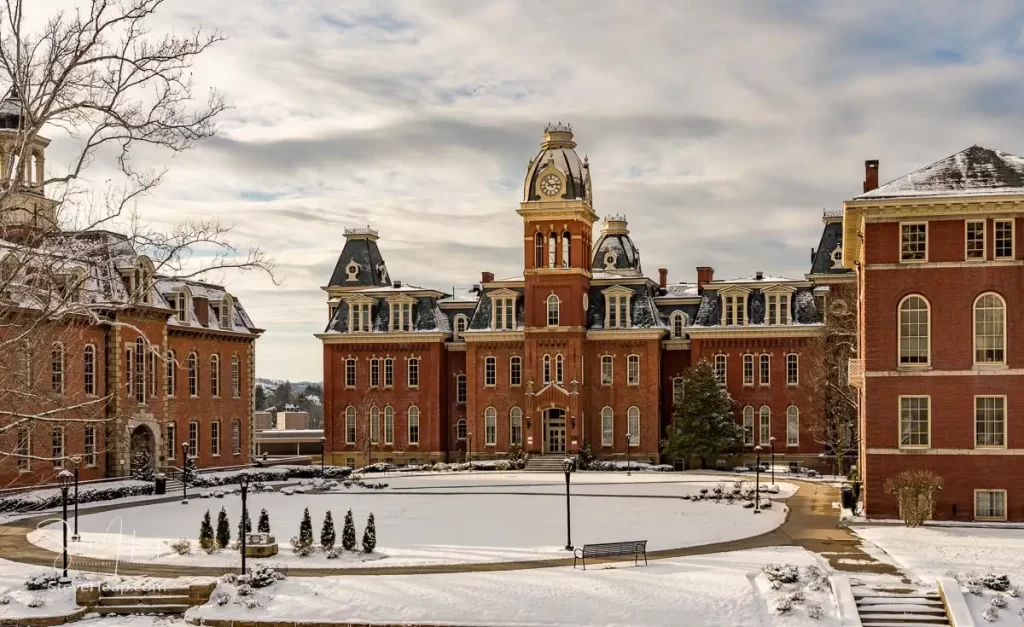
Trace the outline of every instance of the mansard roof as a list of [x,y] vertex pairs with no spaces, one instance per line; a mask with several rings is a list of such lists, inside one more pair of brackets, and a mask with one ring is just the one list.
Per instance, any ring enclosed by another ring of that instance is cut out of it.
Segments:
[[561,174],[565,181],[564,189],[557,195],[559,199],[570,200],[579,199],[590,200],[590,183],[589,164],[586,159],[581,160],[575,150],[576,146],[570,126],[560,122],[556,124],[548,124],[544,130],[544,139],[537,155],[529,162],[524,184],[523,201],[536,201],[542,199],[537,192],[537,182],[547,168],[554,168]]
[[630,299],[630,312],[631,328],[648,329],[665,328],[653,299],[656,293],[655,289],[648,281],[638,284],[633,283],[597,284],[591,284],[588,296],[589,305],[587,315],[589,329],[599,330],[604,328],[606,298],[604,292],[609,289],[616,288],[630,291],[634,294]]
[[[722,286],[716,283],[707,284],[692,326],[703,327],[721,327],[722,305],[719,290]],[[792,318],[794,324],[819,324],[823,320],[815,301],[812,287],[803,285],[794,289],[792,304]],[[764,325],[766,316],[765,293],[761,288],[755,288],[747,295],[746,302],[748,325]]]
[[482,290],[468,328],[472,331],[487,331],[494,330],[492,326],[492,300],[490,296],[496,292],[510,292],[516,294],[515,305],[515,314],[517,325],[517,330],[522,330],[524,326],[525,302],[523,288],[489,287],[485,285]]
[[1005,152],[975,145],[858,196],[853,200],[869,200],[887,198],[926,197],[946,197],[1015,194],[1024,194],[1024,158]]
[[346,243],[339,257],[329,282],[328,287],[380,287],[391,286],[392,282],[377,244],[378,234],[376,230],[367,227],[345,230]]
[[812,264],[809,274],[815,275],[836,274],[850,274],[854,271],[843,267],[841,258],[843,231],[840,211],[838,219],[831,218],[830,214],[826,212],[825,223],[818,246],[812,252]]
[[[428,292],[428,295],[422,295],[425,290],[420,290],[420,295],[412,295],[396,290],[385,292],[380,290],[351,293],[350,297],[361,297],[371,300],[373,316],[371,333],[386,333],[391,332],[390,302],[387,296],[401,295],[413,299],[413,332],[450,332],[449,319],[438,306],[438,295],[445,296],[438,292]],[[336,308],[335,314],[325,329],[325,333],[349,333],[349,307],[344,305]]]

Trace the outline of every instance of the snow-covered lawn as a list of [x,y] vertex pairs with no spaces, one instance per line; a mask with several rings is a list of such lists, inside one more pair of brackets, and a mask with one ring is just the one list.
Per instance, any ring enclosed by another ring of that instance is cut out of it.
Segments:
[[[389,477],[386,490],[338,489],[332,493],[308,494],[252,493],[247,502],[254,527],[261,509],[266,507],[281,550],[269,563],[332,569],[363,565],[368,559],[385,566],[508,561],[566,557],[564,479],[560,474],[492,472]],[[573,475],[572,538],[575,544],[647,538],[649,550],[684,547],[738,539],[765,533],[784,522],[787,508],[780,502],[757,517],[737,503],[692,502],[678,497],[696,495],[702,489],[733,485],[713,475],[647,473],[633,477],[612,473],[577,473]],[[196,540],[203,513],[209,508],[215,526],[220,507],[226,508],[234,538],[241,507],[238,494],[221,498],[192,500],[186,505],[174,502],[80,516],[81,541],[70,546],[73,555],[140,562],[224,565],[239,562],[237,552],[225,551],[210,556],[196,549],[187,557],[172,552],[168,543],[184,538]],[[292,555],[287,541],[297,533],[304,508],[309,508],[317,539],[325,513],[331,509],[339,538],[345,513],[351,507],[359,539],[369,513],[375,514],[378,543],[374,555],[348,554],[341,559],[329,560],[319,553],[302,559]],[[60,525],[52,523],[29,534],[29,541],[54,551],[60,550]],[[784,483],[773,499],[786,498],[795,488]]]

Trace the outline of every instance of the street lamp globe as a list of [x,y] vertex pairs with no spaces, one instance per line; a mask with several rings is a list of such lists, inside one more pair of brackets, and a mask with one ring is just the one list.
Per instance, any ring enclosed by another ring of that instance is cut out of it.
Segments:
[[66,490],[73,483],[74,477],[73,473],[64,468],[57,476],[59,484],[62,490]]

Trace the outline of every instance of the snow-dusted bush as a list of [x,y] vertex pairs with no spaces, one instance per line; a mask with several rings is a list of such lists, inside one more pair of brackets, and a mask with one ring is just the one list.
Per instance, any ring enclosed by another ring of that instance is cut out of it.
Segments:
[[766,577],[770,581],[779,581],[782,583],[796,583],[799,579],[799,572],[796,566],[785,564],[778,564],[770,563],[763,566],[763,571]]
[[39,608],[44,607],[45,603],[45,598],[41,594],[33,595],[26,605],[30,608]]
[[977,584],[987,589],[1001,592],[1005,592],[1011,589],[1011,584],[1008,575],[1004,574],[998,574],[989,573],[971,578]]
[[1008,603],[1007,599],[1003,596],[997,594],[992,597],[990,602],[990,606],[994,608],[1001,609],[1007,607]]
[[[153,494],[155,485],[151,482],[132,480],[79,485],[78,503],[99,502],[128,497]],[[35,511],[59,506],[62,502],[62,496],[59,488],[45,488],[16,494],[0,498],[0,513]],[[69,505],[74,503],[74,493],[70,492],[68,498]]]
[[238,577],[240,596],[242,585],[252,588],[263,588],[271,585],[277,581],[285,579],[285,575],[277,571],[271,566],[261,563],[256,563],[247,574]]
[[29,576],[25,582],[25,587],[29,590],[33,591],[44,590],[57,587],[60,579],[60,574],[55,571],[54,572],[42,573]]
[[438,462],[431,467],[431,470],[437,472],[444,472],[450,470],[450,465],[442,462]]
[[336,559],[340,557],[343,553],[342,549],[336,548],[337,547],[329,549],[325,553],[325,559]]
[[943,488],[943,479],[937,474],[929,470],[908,470],[886,480],[884,488],[885,492],[895,497],[898,506],[899,516],[908,527],[917,527],[932,517],[937,492]]
[[286,495],[293,495],[296,491],[292,488],[282,488],[280,492],[281,494]]
[[776,484],[777,485],[769,485],[767,488],[767,492],[773,494],[779,494],[780,492],[780,486]]
[[222,589],[218,588],[212,593],[209,602],[218,606],[223,606],[228,604],[231,600],[231,594]]
[[988,622],[994,622],[998,621],[999,615],[998,610],[993,607],[988,607],[982,615],[982,617]]
[[813,565],[807,567],[805,570],[806,588],[812,591],[818,591],[827,589],[829,586],[828,578],[824,571],[818,567]]
[[190,541],[186,539],[180,539],[180,540],[170,543],[170,547],[176,554],[181,555],[187,555],[191,554],[192,545]]
[[237,595],[240,597],[244,597],[251,596],[253,592],[252,588],[249,584],[241,583],[237,586]]
[[805,599],[803,592],[799,590],[794,590],[787,595],[791,603],[795,605],[802,603]]
[[763,509],[770,509],[772,506],[772,501],[769,499],[765,499],[760,501],[760,508]]
[[379,463],[371,464],[358,469],[354,471],[357,474],[374,473],[378,473],[391,471],[397,468],[392,464],[385,463],[380,461]]
[[748,502],[744,502],[743,507],[749,509],[753,509],[754,507],[754,503],[750,501],[746,501]]
[[813,604],[807,606],[807,614],[810,619],[818,620],[822,618],[824,614],[823,610],[820,605]]
[[9,605],[12,599],[12,598],[7,590],[2,590],[0,593],[0,605]]
[[792,602],[788,596],[782,596],[777,598],[774,605],[774,610],[779,614],[784,614],[788,612],[792,609]]

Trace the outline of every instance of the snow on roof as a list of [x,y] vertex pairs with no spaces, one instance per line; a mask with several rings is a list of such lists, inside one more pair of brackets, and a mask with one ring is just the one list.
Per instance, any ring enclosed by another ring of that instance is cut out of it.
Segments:
[[452,295],[438,300],[439,303],[455,303],[460,302],[469,303],[476,302],[479,298],[479,290],[471,287],[469,288],[454,288],[452,291]]
[[1008,153],[976,145],[913,172],[856,197],[855,200],[879,198],[1024,194],[1024,158]]
[[759,276],[755,274],[751,276],[737,278],[729,280],[716,280],[711,283],[716,284],[722,283],[724,284],[733,283],[767,283],[790,282],[796,281],[798,280],[779,276],[763,275]]
[[695,297],[699,296],[698,287],[696,283],[677,283],[667,285],[665,297]]

